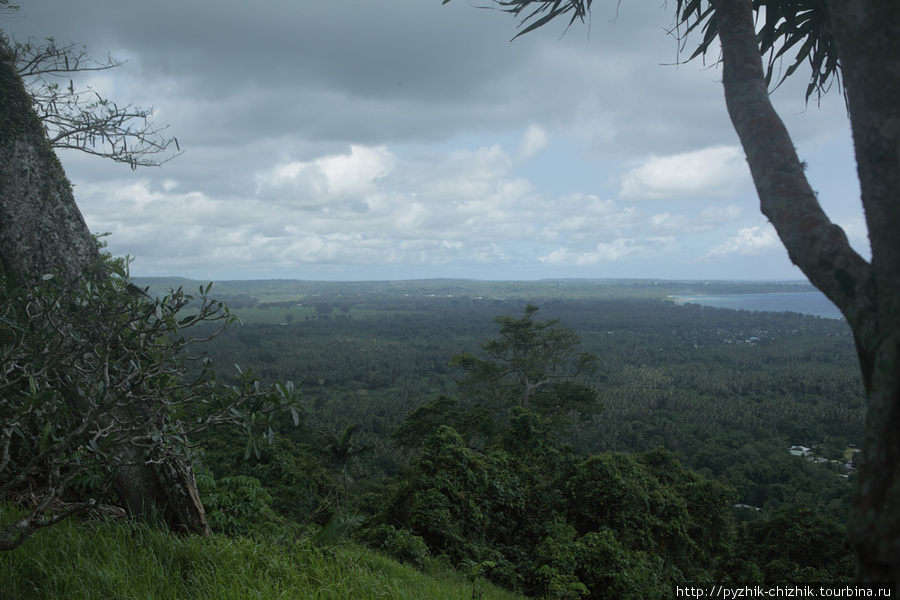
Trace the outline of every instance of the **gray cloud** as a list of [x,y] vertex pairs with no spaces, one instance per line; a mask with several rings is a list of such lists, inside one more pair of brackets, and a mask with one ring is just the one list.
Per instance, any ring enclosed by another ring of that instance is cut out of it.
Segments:
[[[767,243],[741,154],[726,114],[718,72],[698,62],[677,66],[677,42],[666,34],[672,12],[636,3],[596,8],[588,27],[551,27],[511,42],[516,20],[497,11],[477,10],[463,0],[441,6],[440,0],[270,0],[252,5],[234,0],[133,3],[98,0],[49,4],[24,0],[21,19],[2,25],[21,39],[30,35],[87,43],[92,53],[128,59],[126,66],[92,79],[93,85],[117,101],[156,106],[158,123],[167,124],[187,152],[162,168],[137,172],[71,152],[61,154],[90,227],[111,232],[110,249],[136,256],[135,272],[223,278],[255,276],[392,278],[406,276],[657,276],[695,269],[697,277],[735,276],[732,260],[746,249],[771,253],[779,267],[745,273],[746,277],[796,276],[777,244]],[[821,109],[804,105],[802,81],[787,83],[775,96],[801,149],[845,155],[850,144],[840,98],[828,98]],[[821,172],[823,203],[853,192],[831,164]],[[859,214],[839,203],[841,223],[859,224]]]

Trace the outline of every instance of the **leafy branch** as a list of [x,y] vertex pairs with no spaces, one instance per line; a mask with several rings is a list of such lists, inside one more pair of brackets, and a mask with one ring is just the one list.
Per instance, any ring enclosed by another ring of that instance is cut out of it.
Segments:
[[[124,467],[139,464],[161,464],[172,454],[190,458],[194,447],[188,438],[211,428],[227,425],[243,430],[248,439],[248,453],[263,439],[272,439],[276,417],[289,411],[299,423],[298,389],[289,382],[263,388],[250,372],[240,372],[234,386],[219,381],[209,361],[203,361],[199,375],[189,380],[186,375],[190,346],[212,338],[235,319],[224,304],[207,297],[212,284],[201,288],[197,298],[177,289],[155,300],[129,282],[126,263],[106,262],[111,276],[87,281],[74,289],[61,286],[51,274],[38,286],[23,288],[6,279],[0,280],[0,423],[0,495],[31,506],[27,514],[0,529],[0,550],[14,549],[39,528],[49,526],[71,514],[98,504],[110,491],[116,473]],[[208,323],[216,325],[199,335],[184,335],[184,330]]]

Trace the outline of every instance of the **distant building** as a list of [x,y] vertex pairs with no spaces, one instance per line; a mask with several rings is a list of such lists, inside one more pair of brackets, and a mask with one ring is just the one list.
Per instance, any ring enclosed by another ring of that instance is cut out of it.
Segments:
[[812,449],[804,446],[795,445],[790,447],[789,452],[794,456],[807,457],[812,454]]

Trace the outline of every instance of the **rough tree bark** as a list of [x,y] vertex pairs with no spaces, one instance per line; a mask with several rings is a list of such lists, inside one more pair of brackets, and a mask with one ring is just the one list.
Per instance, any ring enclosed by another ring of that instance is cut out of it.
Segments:
[[[37,284],[45,274],[51,274],[65,285],[75,285],[84,278],[102,277],[98,248],[75,202],[71,186],[60,163],[50,146],[8,49],[0,43],[0,265],[4,274],[24,286]],[[127,465],[119,469],[114,484],[117,493],[131,514],[161,514],[173,530],[205,534],[209,531],[190,464],[184,457],[168,453],[152,458],[138,447],[126,445],[118,459]]]
[[851,248],[843,231],[823,213],[787,132],[769,100],[750,0],[712,0],[722,46],[723,82],[728,110],[747,157],[763,213],[771,220],[791,258],[817,288],[827,295],[846,316],[855,338],[867,399],[867,418],[849,532],[858,552],[858,578],[864,581],[900,581],[900,235],[896,234],[900,218],[900,4],[895,0],[831,0],[827,2],[846,88],[862,195],[872,251],[871,265]]

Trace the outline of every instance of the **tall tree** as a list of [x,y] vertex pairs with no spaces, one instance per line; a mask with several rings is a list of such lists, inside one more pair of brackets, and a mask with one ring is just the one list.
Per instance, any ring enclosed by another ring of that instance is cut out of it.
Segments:
[[[349,507],[349,479],[347,468],[351,459],[369,450],[369,446],[357,446],[352,443],[352,438],[359,424],[351,424],[345,427],[339,438],[324,431],[320,432],[325,442],[321,450],[328,460],[340,467],[344,494],[344,508]],[[342,509],[338,504],[338,514]]]
[[594,371],[597,357],[587,352],[579,352],[580,336],[568,328],[559,326],[559,318],[542,321],[533,318],[540,308],[528,303],[521,318],[498,316],[494,320],[499,326],[498,336],[483,343],[478,355],[466,352],[453,356],[449,364],[462,368],[465,374],[459,379],[460,399],[441,396],[411,412],[391,437],[398,446],[417,448],[443,425],[450,425],[470,443],[495,443],[504,441],[528,445],[527,438],[541,430],[541,436],[558,434],[572,425],[572,418],[588,420],[603,409],[598,392],[590,386],[577,380],[580,375]]
[[[37,283],[50,274],[64,286],[74,288],[84,280],[104,277],[98,247],[75,203],[71,186],[62,167],[50,146],[42,122],[34,111],[32,98],[25,90],[12,53],[5,44],[0,44],[0,262],[3,276],[24,288]],[[172,454],[153,462],[143,460],[136,446],[127,446],[113,486],[131,512],[140,514],[155,511],[167,518],[172,527],[205,534],[208,529],[190,465],[182,456]]]
[[[676,20],[688,33],[700,29],[704,34],[694,56],[705,53],[717,36],[720,41],[726,106],[748,160],[763,214],[771,220],[792,261],[845,315],[854,335],[868,401],[866,430],[849,530],[858,554],[858,578],[871,581],[900,581],[900,332],[900,238],[895,231],[900,219],[900,4],[895,0],[676,0]],[[787,78],[805,61],[813,68],[807,95],[825,92],[836,77],[843,77],[872,255],[868,262],[852,249],[843,231],[827,217],[805,175],[791,139],[768,96],[774,66],[790,48],[799,48],[797,59],[785,73]],[[571,24],[586,17],[593,0],[495,0],[500,9],[522,17],[522,35],[563,16]],[[762,60],[768,54],[768,71]]]
[[533,410],[546,417],[563,416],[572,410],[588,414],[600,409],[596,391],[588,386],[574,383],[574,379],[583,373],[593,371],[598,357],[586,352],[578,352],[579,334],[558,325],[559,319],[540,321],[533,319],[539,308],[528,303],[522,317],[500,316],[494,319],[499,326],[499,336],[480,345],[485,358],[466,352],[453,357],[450,364],[464,369],[467,373],[459,383],[465,395],[481,403],[498,405],[504,412],[514,405]]

